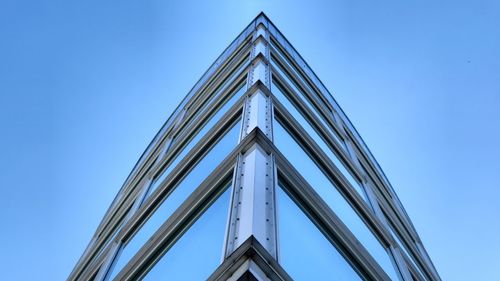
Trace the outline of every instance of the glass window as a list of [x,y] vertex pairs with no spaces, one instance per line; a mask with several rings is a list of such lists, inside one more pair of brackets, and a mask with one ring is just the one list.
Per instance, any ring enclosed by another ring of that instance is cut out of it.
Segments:
[[143,280],[174,280],[179,281],[206,280],[213,272],[221,262],[221,258],[227,218],[227,214],[230,198],[230,188],[228,188],[187,231],[166,253],[158,262],[147,274]]
[[277,188],[279,229],[280,263],[293,279],[298,281],[319,280],[338,280],[343,281],[362,280],[351,266],[330,242],[289,197],[281,188]]
[[316,106],[312,103],[311,103],[307,97],[305,97],[304,93],[297,88],[296,83],[292,81],[288,75],[284,73],[282,69],[278,65],[274,59],[272,59],[271,64],[276,71],[285,79],[286,84],[292,88],[292,89],[297,95],[308,107],[315,116],[329,132],[330,134],[334,136],[344,150],[346,150],[344,141],[340,137],[331,127],[325,120],[323,115],[319,112]]
[[[219,96],[220,96],[222,92],[228,88],[228,84],[230,86],[234,85],[236,80],[237,79],[242,77],[240,76],[245,69],[242,65],[248,60],[248,54],[247,57],[241,60],[240,62],[227,78],[223,82],[214,89],[210,90],[213,92],[205,96],[201,96],[193,97],[194,99],[198,99],[202,98],[203,100],[202,104],[200,108],[196,108],[196,113],[195,111],[193,119],[196,120],[206,109],[215,106],[209,102],[215,100]],[[188,112],[190,112],[195,109],[192,107],[193,103],[189,105]],[[239,80],[238,83],[242,83]],[[242,87],[245,89],[247,87]]]
[[280,151],[305,179],[332,210],[342,221],[390,277],[394,280],[398,280],[398,278],[388,253],[380,242],[356,212],[337,189],[302,148],[278,122],[275,122],[274,131],[274,143]]
[[406,254],[411,262],[418,272],[419,272],[420,276],[425,276],[417,265],[412,255],[407,251],[406,246],[401,240],[400,241],[399,235],[396,234],[393,228],[391,223],[389,223],[389,229],[392,235],[398,244],[403,253],[401,254],[405,255]]
[[[112,230],[108,233],[104,243],[100,246],[95,255],[96,256],[100,257],[106,250],[109,246],[115,239],[118,234],[125,223],[131,209],[134,204],[133,201],[121,217],[121,221],[117,224],[116,228]],[[99,234],[103,236],[103,233]]]
[[112,272],[111,278],[114,278],[128,262],[148,240],[156,231],[189,196],[210,173],[214,168],[220,164],[223,160],[237,144],[240,130],[240,121],[235,124],[226,134],[208,153],[174,189],[153,214],[131,239],[120,254]]
[[[172,163],[168,165],[167,169],[163,171],[154,179],[152,184],[148,192],[148,196],[154,192],[163,181],[171,172],[177,165],[191,150],[207,133],[211,129],[215,126],[222,116],[235,104],[238,99],[242,96],[246,89],[245,83],[220,109],[216,112],[193,138],[187,144],[175,158]],[[174,144],[177,142],[174,138]]]
[[364,191],[359,181],[354,178],[352,174],[348,171],[344,165],[337,156],[330,148],[323,139],[310,124],[305,118],[284,94],[281,90],[277,85],[273,83],[272,93],[273,93],[283,105],[286,109],[306,131],[309,135],[320,147],[332,161],[340,171],[365,201],[367,201]]

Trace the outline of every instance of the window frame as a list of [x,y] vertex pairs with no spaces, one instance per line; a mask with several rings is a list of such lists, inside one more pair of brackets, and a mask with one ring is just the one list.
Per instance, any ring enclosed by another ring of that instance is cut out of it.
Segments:
[[[387,206],[393,209],[396,215],[410,234],[413,239],[419,240],[419,237],[409,217],[382,170],[363,140],[348,118],[330,93],[303,59],[288,41],[273,24],[269,25],[271,49],[271,54],[278,58],[282,63],[282,69],[292,70],[289,78],[299,85],[303,83],[307,84],[304,94],[308,94],[311,98],[311,102],[317,101],[318,110],[325,112],[328,120],[338,131],[344,131],[344,137],[352,144],[351,146],[356,154],[355,156],[364,168],[367,176],[373,181],[376,187],[374,190],[377,196],[384,197]],[[283,68],[283,60],[286,60],[286,66]],[[301,77],[298,82],[296,76]],[[428,266],[434,268],[433,264]]]
[[[254,141],[257,134],[254,130],[251,135],[237,145],[233,150],[219,165],[169,218],[157,231],[153,236],[135,255],[115,278],[117,280],[132,278],[138,278],[146,273],[147,267],[153,264],[158,252],[158,248],[175,234],[175,229],[181,227],[185,227],[190,220],[188,219],[201,208],[206,205],[206,198],[224,182],[233,176],[235,167],[236,160],[239,154],[249,148]],[[145,204],[141,210],[129,222],[128,229],[140,227],[139,220],[144,222],[148,214],[151,214],[155,197],[152,197],[149,203]],[[158,193],[162,192],[172,181],[172,177],[169,183],[157,189]],[[124,239],[130,239],[132,235],[128,234]],[[201,143],[197,146],[204,147]]]
[[[133,205],[136,198],[131,198],[141,192],[136,189],[141,189],[148,174],[155,164],[162,151],[169,145],[176,124],[184,117],[182,109],[188,105],[195,111],[198,105],[193,108],[191,98],[196,93],[203,95],[211,90],[210,86],[215,79],[229,79],[232,73],[226,66],[230,64],[235,64],[242,69],[245,76],[251,61],[247,60],[251,44],[253,26],[250,24],[233,42],[222,54],[197,83],[183,101],[165,123],[143,153],[130,174],[114,199],[103,218],[94,235],[97,239],[89,244],[89,250],[82,255],[70,277],[78,278],[90,262],[96,258],[96,246],[105,242],[98,238],[110,228],[114,228],[108,225],[116,223],[115,216],[129,205]],[[218,67],[223,64],[225,67]]]
[[[292,119],[281,120],[283,114],[289,114],[277,105],[274,112],[276,120],[280,123],[297,142],[318,166],[318,167],[332,183],[365,224],[386,251],[389,258],[392,262],[397,275],[400,274],[389,248],[394,244],[394,240],[388,231],[372,210],[345,178],[321,149],[307,134],[303,128]],[[287,175],[287,181],[297,190],[303,189],[308,192],[298,198],[304,199],[305,197],[309,198],[307,205],[313,209],[318,213],[322,212],[333,218],[334,222],[329,223],[329,228],[332,233],[345,233],[356,241],[357,239],[316,192],[279,150],[273,143],[273,147],[279,176]],[[365,253],[376,265],[379,270],[383,270],[362,245],[362,250],[357,250]],[[358,241],[352,244],[359,244],[357,247],[361,247]],[[352,257],[346,256],[347,260]],[[298,190],[297,194],[301,194]]]
[[[357,166],[352,162],[351,158],[347,155],[347,151],[342,148],[336,141],[331,141],[334,139],[321,123],[319,122],[308,112],[309,110],[301,101],[293,98],[294,95],[286,92],[286,89],[285,92],[282,91],[286,98],[290,98],[290,101],[309,124],[322,139],[332,152],[344,166],[347,171],[351,173],[352,177],[361,185],[363,184],[363,177]],[[292,124],[296,124],[297,130],[303,133],[306,132],[296,119],[289,112],[271,90],[271,95],[273,102],[275,116],[282,118]],[[282,83],[278,79],[277,83]],[[312,137],[310,138],[316,143]]]

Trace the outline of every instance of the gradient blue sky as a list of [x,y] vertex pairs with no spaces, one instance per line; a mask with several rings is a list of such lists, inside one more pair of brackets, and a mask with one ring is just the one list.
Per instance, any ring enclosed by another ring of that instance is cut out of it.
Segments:
[[3,280],[64,280],[80,256],[112,200],[138,158],[171,112],[214,60],[260,11],[264,11],[297,49],[334,95],[361,134],[393,184],[421,236],[443,280],[500,280],[500,245],[498,241],[500,205],[499,175],[500,171],[500,5],[498,1],[222,1],[57,1],[2,0],[0,4],[0,172],[1,201],[0,268]]

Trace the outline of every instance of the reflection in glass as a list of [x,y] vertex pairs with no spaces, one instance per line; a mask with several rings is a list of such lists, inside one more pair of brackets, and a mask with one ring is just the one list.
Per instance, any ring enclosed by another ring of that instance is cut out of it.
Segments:
[[342,221],[390,277],[394,280],[399,280],[387,251],[351,206],[327,177],[323,173],[315,163],[302,148],[278,122],[275,122],[273,127],[274,137],[274,143],[280,151],[305,179],[332,210]]
[[154,281],[161,280],[189,281],[198,280],[206,280],[217,267],[220,264],[227,217],[227,213],[230,196],[230,189],[228,188],[187,231],[166,253],[158,262],[147,274],[143,280],[150,280]]
[[216,167],[217,167],[236,145],[238,141],[240,126],[240,122],[237,122],[226,134],[173,190],[154,213],[138,231],[128,243],[120,254],[112,272],[111,279],[115,277],[119,272],[157,230],[188,197],[210,173]]
[[[187,144],[182,150],[175,158],[171,164],[169,164],[166,170],[162,171],[160,175],[156,178],[154,180],[148,192],[148,196],[154,192],[161,183],[170,173],[177,165],[206,134],[209,130],[215,126],[215,125],[228,110],[236,103],[238,99],[242,96],[246,89],[245,83],[237,92],[233,94],[231,98],[215,113],[201,129]],[[175,144],[177,140],[174,140],[174,144]]]
[[285,108],[296,120],[306,131],[311,138],[315,141],[326,154],[329,158],[346,178],[364,200],[367,201],[364,191],[361,186],[359,181],[354,178],[337,156],[330,148],[323,139],[310,124],[298,110],[284,94],[278,86],[273,83],[272,93],[273,93],[283,105]]
[[362,280],[350,265],[330,242],[288,196],[280,187],[277,190],[278,211],[280,256],[280,263],[293,279],[298,281],[321,280],[336,280],[343,281]]

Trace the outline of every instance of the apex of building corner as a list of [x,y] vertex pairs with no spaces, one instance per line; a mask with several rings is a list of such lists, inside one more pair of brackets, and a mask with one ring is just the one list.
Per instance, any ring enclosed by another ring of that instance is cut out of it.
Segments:
[[253,21],[256,22],[260,20],[261,19],[268,22],[272,22],[271,21],[267,15],[262,11],[261,12],[260,11],[256,17],[255,17]]

